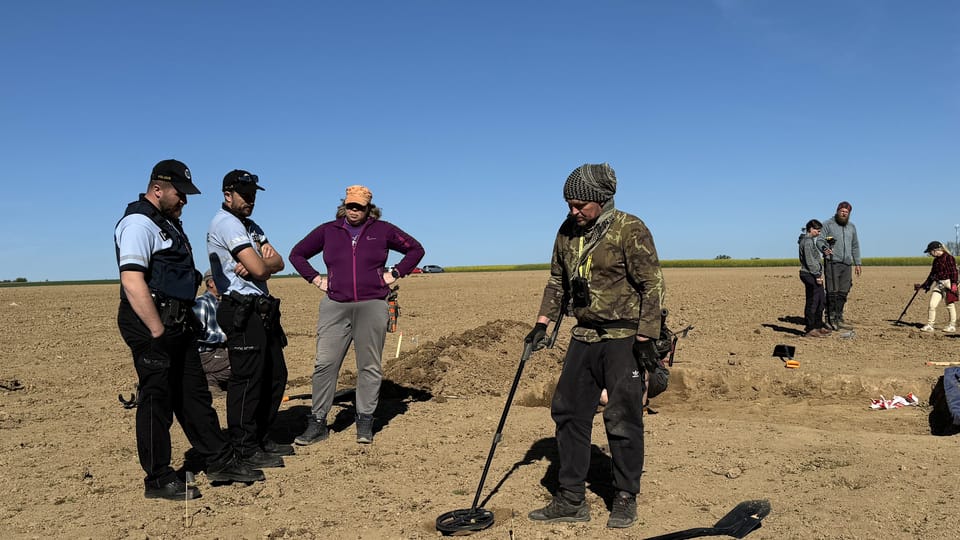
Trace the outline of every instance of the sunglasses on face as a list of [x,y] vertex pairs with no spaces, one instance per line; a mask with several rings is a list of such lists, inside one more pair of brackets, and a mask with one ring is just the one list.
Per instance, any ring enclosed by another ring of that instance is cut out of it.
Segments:
[[358,211],[364,211],[368,208],[366,206],[355,203],[349,203],[351,204],[346,204],[345,207],[347,210]]

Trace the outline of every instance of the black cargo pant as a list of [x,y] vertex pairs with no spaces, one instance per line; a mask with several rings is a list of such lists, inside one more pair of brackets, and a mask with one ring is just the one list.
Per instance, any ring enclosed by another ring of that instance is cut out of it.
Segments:
[[582,500],[585,495],[585,482],[590,463],[592,422],[602,389],[607,388],[608,402],[604,409],[603,418],[613,463],[613,484],[615,489],[636,495],[639,490],[644,457],[643,400],[645,385],[645,374],[632,353],[634,337],[590,343],[571,340],[551,406],[552,416],[555,422],[560,464],[559,471],[560,493],[570,500]]
[[139,404],[136,410],[136,435],[138,455],[142,468],[146,472],[145,483],[151,487],[160,487],[176,479],[176,472],[170,467],[171,453],[170,426],[175,415],[189,441],[207,463],[224,464],[232,458],[232,448],[221,429],[200,361],[197,343],[194,333],[182,325],[168,326],[163,336],[155,340],[128,303],[121,302],[118,312],[118,325],[122,337],[131,350],[139,384]]
[[826,299],[823,285],[816,282],[816,277],[808,273],[800,273],[800,278],[805,288],[805,303],[804,310],[805,326],[804,331],[806,332],[816,329],[823,327],[823,315],[826,303]]
[[237,328],[237,311],[243,309],[242,303],[225,294],[218,308],[217,318],[220,326],[226,334],[230,366],[230,378],[227,384],[227,422],[230,439],[241,456],[248,457],[259,449],[276,418],[284,393],[288,375],[282,350],[285,342],[278,314],[268,327],[255,308],[245,317],[242,327]]

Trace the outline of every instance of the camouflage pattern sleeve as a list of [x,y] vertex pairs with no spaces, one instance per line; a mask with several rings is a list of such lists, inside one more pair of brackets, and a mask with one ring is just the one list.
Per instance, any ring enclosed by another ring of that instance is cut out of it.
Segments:
[[641,304],[640,309],[640,318],[637,333],[655,340],[660,334],[662,305],[664,300],[665,287],[658,257],[651,232],[639,217],[626,222],[622,239],[626,265],[626,271],[630,280],[638,286]]
[[559,233],[555,242],[551,262],[550,276],[544,291],[538,316],[546,316],[552,321],[556,321],[559,316],[561,310],[564,293],[564,279],[565,271],[562,263],[561,248],[561,236]]

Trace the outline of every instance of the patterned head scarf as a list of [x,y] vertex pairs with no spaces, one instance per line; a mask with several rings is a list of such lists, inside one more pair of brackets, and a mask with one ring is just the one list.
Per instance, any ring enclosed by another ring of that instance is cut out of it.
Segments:
[[600,164],[584,164],[573,171],[568,177],[563,189],[563,195],[566,200],[576,200],[603,203],[611,199],[615,194],[617,181],[614,170],[606,163]]
[[372,192],[367,187],[360,185],[353,185],[346,188],[346,195],[344,200],[344,204],[349,204],[353,203],[362,205],[363,206],[367,206],[372,199]]

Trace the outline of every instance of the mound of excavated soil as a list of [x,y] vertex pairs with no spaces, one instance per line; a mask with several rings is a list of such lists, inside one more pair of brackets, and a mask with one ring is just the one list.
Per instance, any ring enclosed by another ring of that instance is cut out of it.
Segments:
[[[499,319],[458,334],[450,335],[422,345],[415,350],[385,364],[384,377],[397,384],[430,392],[438,401],[453,397],[506,394],[514,380],[523,351],[523,339],[531,328],[529,323]],[[563,339],[559,339],[555,348],[533,352],[525,365],[517,395],[517,403],[523,405],[549,404],[567,346]]]

